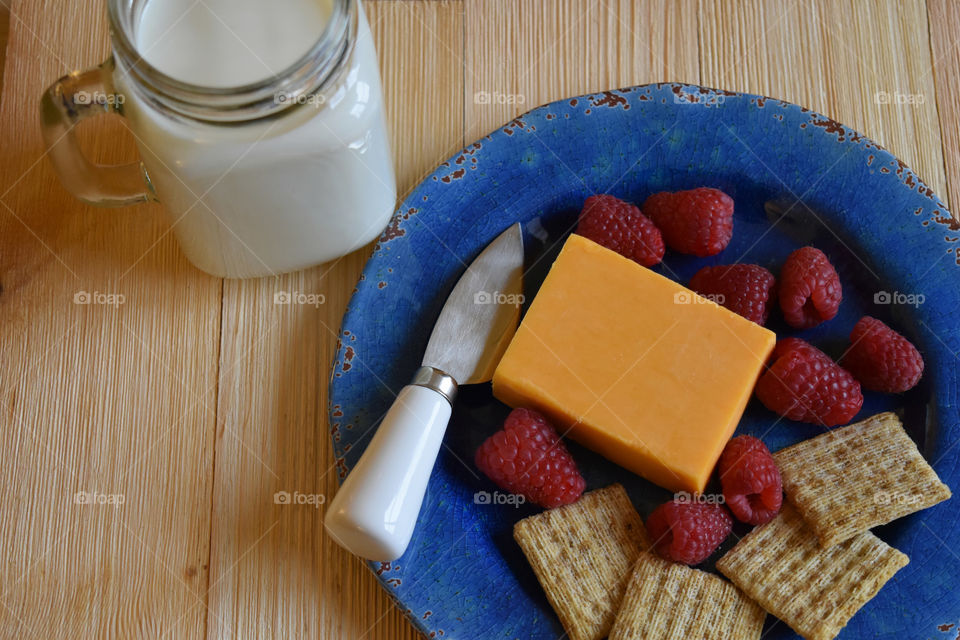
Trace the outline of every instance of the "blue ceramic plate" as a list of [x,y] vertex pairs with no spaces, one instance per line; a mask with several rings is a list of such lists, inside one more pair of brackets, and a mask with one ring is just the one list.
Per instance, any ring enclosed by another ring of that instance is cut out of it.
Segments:
[[[607,192],[639,204],[652,192],[713,185],[731,195],[736,203],[734,240],[714,258],[698,259],[669,252],[658,270],[685,283],[700,266],[741,261],[763,265],[775,273],[791,250],[810,243],[825,251],[840,273],[845,296],[838,318],[800,334],[788,329],[775,311],[769,326],[781,336],[799,335],[838,357],[855,322],[864,314],[875,315],[908,336],[923,352],[927,368],[920,386],[900,397],[868,393],[859,419],[884,410],[896,410],[941,478],[956,491],[960,486],[957,354],[960,350],[960,228],[939,198],[902,162],[861,134],[805,108],[767,98],[684,85],[658,84],[573,98],[534,109],[446,161],[407,198],[375,248],[345,315],[330,388],[330,422],[341,480],[357,460],[382,414],[418,365],[439,310],[465,266],[511,222],[523,222],[527,252],[526,298],[530,301],[587,195]],[[395,563],[372,566],[384,586],[424,634],[477,640],[519,638],[556,640],[564,632],[510,533],[514,522],[537,511],[529,506],[481,504],[474,494],[495,489],[472,465],[473,452],[486,436],[498,429],[509,409],[492,398],[488,384],[463,389],[429,486],[416,532],[407,553]],[[880,537],[912,559],[849,623],[841,638],[954,638],[960,610],[960,558],[954,549],[960,529],[954,504],[949,501],[876,530]],[[643,518],[671,495],[575,444],[570,447],[592,489],[617,481],[624,483]],[[753,400],[737,431],[762,437],[772,450],[818,435],[820,427],[782,421]],[[796,638],[787,625],[768,616],[766,639]]]

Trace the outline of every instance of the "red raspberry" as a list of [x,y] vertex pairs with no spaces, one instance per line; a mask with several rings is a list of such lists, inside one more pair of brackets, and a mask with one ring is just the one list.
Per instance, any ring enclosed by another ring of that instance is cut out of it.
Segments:
[[848,423],[862,407],[863,399],[859,383],[853,376],[820,350],[799,338],[786,338],[778,342],[773,352],[769,368],[760,377],[756,386],[756,395],[767,408],[788,419],[817,424],[829,427]]
[[732,529],[733,520],[723,505],[706,503],[688,502],[680,502],[674,500],[658,506],[650,515],[647,521],[647,530],[659,554],[669,559],[691,565],[698,564],[708,558],[728,536]]
[[850,336],[852,344],[842,359],[843,365],[849,369],[866,389],[891,393],[898,393],[906,391],[914,387],[922,376],[924,364],[921,354],[911,342],[879,320],[865,315],[855,325]]
[[823,252],[813,247],[803,247],[791,253],[783,265],[780,276],[779,302],[786,322],[793,327],[801,329],[812,327],[836,316],[842,299],[842,287],[837,273],[827,257]]
[[749,320],[761,325],[766,323],[768,316],[768,302],[772,296],[775,284],[775,278],[768,270],[758,265],[742,264],[736,264],[727,266],[704,267],[697,272],[690,281],[690,288]]
[[727,246],[732,236],[734,203],[731,197],[719,190],[705,187],[685,191],[656,193],[648,197],[642,208],[643,212],[659,227],[668,246],[678,252],[703,257],[717,254]]
[[665,250],[663,239],[659,230],[637,207],[610,195],[595,195],[588,198],[583,205],[576,233],[583,236],[644,266],[653,266],[662,260]]
[[533,503],[546,508],[551,508],[572,503],[579,499],[585,488],[585,481],[579,472],[575,462],[554,428],[543,415],[531,409],[517,408],[510,413],[504,423],[503,429],[493,434],[477,449],[475,460],[477,467],[501,488],[512,493],[522,494]]
[[781,474],[769,450],[761,440],[749,435],[742,435],[729,440],[718,462],[718,469],[726,504],[738,520],[753,525],[759,525],[770,521],[779,513],[783,498]]

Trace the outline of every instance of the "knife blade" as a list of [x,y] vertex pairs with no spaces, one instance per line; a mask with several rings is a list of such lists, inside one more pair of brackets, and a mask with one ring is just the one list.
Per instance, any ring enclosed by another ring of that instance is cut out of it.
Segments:
[[447,299],[434,328],[424,354],[423,365],[439,369],[454,378],[458,384],[469,384],[489,381],[498,362],[517,327],[522,299],[523,244],[520,224],[515,224],[502,233],[470,264]]
[[517,327],[522,299],[523,242],[519,222],[503,232],[481,252],[467,268],[448,297],[434,326],[425,351],[422,365],[409,384],[401,390],[370,443],[330,504],[325,519],[326,530],[338,544],[356,555],[375,561],[391,561],[401,556],[408,546],[421,507],[427,484],[449,420],[458,385],[489,381]]

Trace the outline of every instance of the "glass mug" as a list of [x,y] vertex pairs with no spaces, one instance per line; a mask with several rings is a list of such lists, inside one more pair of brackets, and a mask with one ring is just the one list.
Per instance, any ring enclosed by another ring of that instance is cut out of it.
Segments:
[[[158,200],[169,213],[174,231],[187,258],[201,269],[216,276],[241,278],[273,275],[315,265],[351,252],[376,238],[395,209],[396,187],[386,127],[376,55],[366,18],[357,0],[312,0],[327,11],[322,32],[299,30],[312,40],[309,50],[278,73],[237,86],[191,84],[168,74],[147,62],[149,50],[137,51],[137,34],[145,7],[151,3],[177,3],[172,0],[107,0],[113,55],[98,68],[65,76],[52,85],[42,98],[42,129],[50,157],[63,185],[81,200],[95,205],[120,206]],[[126,165],[104,166],[91,163],[82,153],[71,130],[80,120],[107,113],[118,113],[128,120],[141,160]],[[257,33],[270,31],[259,23],[270,16],[256,12],[284,11],[290,4],[245,0],[248,12],[242,15]],[[165,54],[182,57],[179,63],[204,68],[203,53],[167,41]],[[211,78],[229,80],[231,76],[212,62],[208,65]],[[272,56],[273,49],[265,46],[260,52]]]

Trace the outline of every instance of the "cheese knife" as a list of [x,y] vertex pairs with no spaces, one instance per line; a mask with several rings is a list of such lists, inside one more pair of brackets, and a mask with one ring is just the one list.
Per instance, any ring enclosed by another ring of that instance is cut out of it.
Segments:
[[513,225],[493,240],[467,268],[450,294],[433,329],[420,367],[409,384],[402,389],[383,419],[370,443],[328,507],[325,522],[326,530],[338,544],[357,556],[376,561],[391,561],[401,557],[410,542],[426,489],[451,413],[458,386],[488,381],[517,328],[522,300],[523,243],[520,223]]

